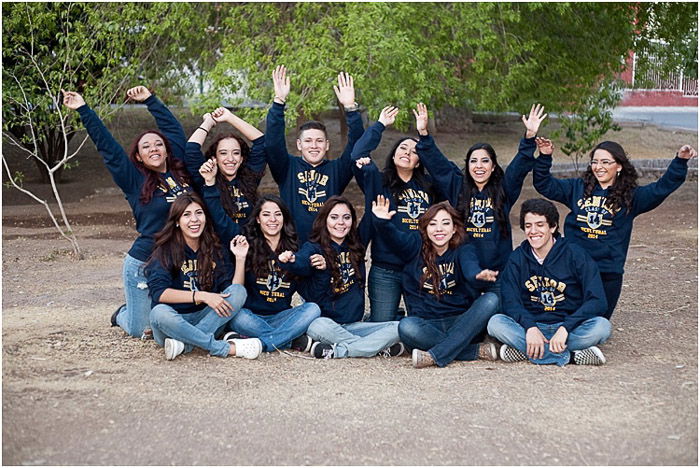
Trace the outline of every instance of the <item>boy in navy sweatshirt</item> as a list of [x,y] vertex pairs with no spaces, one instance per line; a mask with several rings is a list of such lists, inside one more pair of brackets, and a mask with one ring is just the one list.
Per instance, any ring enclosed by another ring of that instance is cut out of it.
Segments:
[[285,136],[284,105],[290,90],[290,82],[284,66],[278,66],[273,73],[275,96],[274,101],[267,115],[265,145],[268,164],[274,180],[279,186],[280,196],[290,209],[295,222],[298,236],[301,244],[307,240],[313,222],[319,209],[328,198],[334,195],[341,195],[353,176],[352,163],[350,154],[355,143],[362,135],[364,130],[355,97],[354,87],[352,77],[346,73],[340,73],[338,77],[338,86],[333,88],[339,101],[345,108],[348,128],[348,142],[340,158],[328,161],[325,157],[330,145],[324,124],[314,121],[306,122],[300,128],[296,146],[302,157],[290,155],[287,150]]
[[527,238],[511,255],[502,276],[503,314],[493,315],[488,324],[488,333],[505,344],[500,349],[500,358],[508,363],[528,359],[535,364],[555,364],[563,366],[571,362],[578,364],[602,365],[606,361],[604,355],[596,345],[605,342],[611,334],[611,323],[602,316],[608,308],[597,265],[583,249],[558,235],[559,215],[553,203],[543,199],[529,199],[522,204],[520,216],[520,226]]

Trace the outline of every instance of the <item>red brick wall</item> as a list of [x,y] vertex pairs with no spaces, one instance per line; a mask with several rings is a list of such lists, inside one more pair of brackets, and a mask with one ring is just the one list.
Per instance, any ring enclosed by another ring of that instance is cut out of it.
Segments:
[[655,91],[643,90],[638,90],[626,89],[624,93],[620,106],[679,106],[698,107],[698,96],[683,96],[682,91],[664,90]]

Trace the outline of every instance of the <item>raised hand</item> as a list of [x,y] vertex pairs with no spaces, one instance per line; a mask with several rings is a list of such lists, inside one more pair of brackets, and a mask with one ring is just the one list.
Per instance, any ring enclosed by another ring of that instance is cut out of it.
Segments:
[[364,166],[370,164],[371,160],[371,158],[369,157],[362,157],[364,158],[360,158],[355,161],[356,167],[358,167],[360,169]]
[[520,118],[526,127],[526,138],[532,138],[536,136],[539,129],[541,122],[548,116],[544,112],[544,108],[540,104],[532,105],[528,118],[524,115]]
[[551,140],[546,138],[540,137],[536,137],[535,141],[540,154],[551,155],[554,149],[554,146]]
[[355,93],[353,80],[352,76],[342,71],[338,76],[338,85],[333,87],[338,100],[345,108],[352,107],[355,103]]
[[387,127],[393,124],[397,115],[400,110],[396,107],[392,106],[388,106],[383,108],[378,119],[378,121],[382,123],[385,127]]
[[275,102],[282,104],[284,104],[290,91],[290,80],[286,73],[286,67],[283,65],[281,65],[276,67],[272,74],[275,96]]
[[246,257],[249,247],[248,241],[245,236],[241,235],[237,235],[231,240],[230,245],[230,250],[235,257]]
[[493,282],[497,281],[497,277],[499,272],[487,269],[485,269],[478,273],[475,278],[478,280]]
[[390,200],[382,195],[378,195],[376,200],[372,200],[372,212],[377,218],[389,220],[396,214],[395,210],[390,210]]
[[207,186],[211,186],[215,185],[216,181],[216,177],[218,170],[218,166],[215,157],[206,161],[202,165],[199,170],[200,175],[202,176]]
[[137,87],[130,88],[127,92],[127,96],[132,100],[140,102],[144,101],[152,95],[150,91],[144,86],[135,86]]
[[279,263],[295,263],[295,255],[292,251],[286,250],[279,254],[278,259]]
[[682,158],[683,159],[692,159],[692,158],[697,156],[697,153],[695,149],[689,145],[684,145],[679,149],[678,153],[678,157]]
[[309,258],[311,266],[317,269],[321,270],[325,270],[326,268],[326,262],[324,257],[320,254],[314,254],[309,257]]
[[428,135],[428,113],[426,105],[422,103],[418,103],[413,113],[416,119],[416,126],[417,130],[420,135]]
[[230,110],[225,107],[219,107],[211,112],[211,116],[216,123],[229,122],[233,121],[234,115]]
[[86,104],[83,98],[79,93],[70,91],[66,91],[62,89],[63,96],[63,104],[70,109],[75,110],[82,106]]

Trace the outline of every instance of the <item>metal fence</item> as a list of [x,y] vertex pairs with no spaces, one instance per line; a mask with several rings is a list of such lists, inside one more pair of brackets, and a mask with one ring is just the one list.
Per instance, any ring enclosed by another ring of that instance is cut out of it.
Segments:
[[683,96],[694,97],[698,97],[698,80],[690,78],[684,77],[682,70],[670,74],[662,73],[662,64],[661,60],[653,56],[648,56],[648,66],[643,70],[639,70],[637,56],[635,53],[633,60],[633,87],[637,89],[654,90],[682,91]]

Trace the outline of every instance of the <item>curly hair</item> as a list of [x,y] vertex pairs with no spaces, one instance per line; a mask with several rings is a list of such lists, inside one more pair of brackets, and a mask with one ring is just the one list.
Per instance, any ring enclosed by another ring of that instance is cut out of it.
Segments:
[[[298,241],[295,226],[289,209],[281,199],[274,195],[265,194],[260,197],[253,209],[248,221],[243,228],[243,232],[249,243],[249,252],[246,258],[246,270],[253,272],[256,277],[267,277],[271,272],[271,262],[281,253],[287,250],[294,252],[298,250]],[[282,222],[283,226],[280,232],[280,240],[274,252],[270,246],[261,229],[258,218],[266,201],[276,204],[282,213],[283,218]]]
[[324,204],[319,211],[313,223],[309,239],[312,242],[318,243],[321,246],[322,254],[331,271],[331,285],[334,286],[342,284],[341,274],[336,252],[331,243],[333,242],[327,228],[327,218],[334,207],[340,204],[346,205],[350,212],[352,220],[352,225],[345,239],[350,255],[350,260],[356,276],[361,287],[364,287],[364,279],[362,276],[360,267],[364,264],[366,248],[362,243],[357,228],[357,217],[355,209],[347,198],[340,196],[331,196]]
[[182,228],[178,226],[179,220],[189,205],[195,203],[201,207],[205,215],[205,221],[203,230],[199,240],[199,247],[197,251],[197,283],[201,291],[210,291],[214,286],[214,271],[217,260],[221,260],[221,244],[215,232],[205,205],[200,196],[193,192],[189,192],[177,197],[172,204],[164,228],[155,235],[155,247],[147,264],[151,264],[155,258],[173,275],[177,275],[185,259],[185,247],[186,243],[182,232]]
[[[257,190],[260,181],[265,174],[265,170],[259,172],[255,172],[248,167],[247,162],[251,151],[249,146],[244,139],[233,134],[224,134],[219,136],[210,144],[205,153],[205,157],[207,160],[216,158],[219,143],[223,140],[228,139],[233,139],[237,141],[240,147],[241,153],[241,162],[235,177],[238,182],[241,191],[247,200],[253,205],[257,202],[259,196]],[[223,208],[229,217],[234,218],[239,208],[229,195],[229,186],[225,175],[219,170],[216,177],[216,185],[219,191]]]
[[465,160],[465,166],[463,170],[463,186],[457,206],[458,211],[463,214],[465,221],[469,220],[470,210],[473,197],[480,192],[469,171],[469,160],[473,152],[477,150],[482,150],[486,151],[493,165],[494,169],[483,189],[487,197],[491,199],[493,212],[500,231],[503,237],[508,237],[510,233],[508,225],[508,221],[503,208],[506,196],[503,186],[504,171],[498,163],[496,152],[490,144],[486,143],[475,143],[467,152]]
[[520,230],[525,230],[525,216],[529,213],[537,215],[544,216],[549,227],[556,227],[556,228],[553,234],[555,237],[559,235],[559,214],[555,206],[551,201],[541,198],[536,198],[532,199],[528,199],[522,203],[519,219]]
[[[401,192],[405,189],[406,183],[399,177],[396,166],[394,162],[394,156],[400,145],[405,141],[410,140],[418,142],[416,138],[409,137],[398,139],[389,152],[383,170],[383,185],[388,188],[391,193],[395,203],[398,203]],[[425,172],[424,166],[420,164],[413,169],[412,179],[429,194],[431,200],[435,200],[435,194],[430,181]]]
[[[618,174],[609,190],[607,201],[607,205],[615,211],[624,207],[629,211],[632,206],[634,192],[638,184],[638,174],[621,145],[615,142],[609,141],[605,141],[598,144],[590,153],[591,162],[597,149],[607,151],[622,168]],[[590,164],[582,177],[584,184],[584,188],[583,199],[587,198],[591,196],[598,182],[594,174]]]
[[427,230],[431,220],[435,218],[438,213],[443,210],[447,212],[452,219],[455,231],[448,244],[448,249],[454,249],[460,246],[464,242],[466,235],[462,218],[459,212],[446,201],[444,201],[433,205],[419,218],[418,227],[422,242],[421,249],[421,255],[424,267],[423,273],[420,279],[421,284],[429,281],[438,300],[442,297],[439,287],[441,276],[436,263],[437,254],[437,250],[428,237]]
[[141,189],[139,202],[145,205],[149,203],[152,199],[154,192],[162,183],[159,172],[148,169],[142,162],[138,160],[139,150],[138,145],[141,139],[147,134],[157,134],[163,141],[165,146],[167,166],[179,185],[190,185],[191,181],[185,167],[184,163],[177,158],[172,157],[172,148],[170,143],[164,134],[157,130],[146,130],[136,137],[132,144],[128,155],[130,160],[139,171],[144,175],[146,179]]

